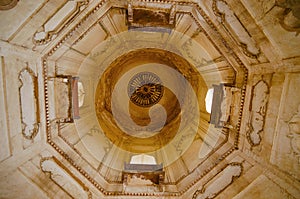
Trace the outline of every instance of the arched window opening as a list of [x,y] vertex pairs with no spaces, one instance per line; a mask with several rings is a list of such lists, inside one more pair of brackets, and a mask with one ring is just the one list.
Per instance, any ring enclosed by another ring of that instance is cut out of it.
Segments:
[[207,92],[205,100],[206,107],[206,111],[209,113],[211,113],[213,98],[214,89],[212,88],[210,88]]
[[155,157],[151,156],[152,155],[141,154],[139,155],[135,155],[131,157],[130,165],[131,164],[140,164],[155,165],[157,164],[156,161]]

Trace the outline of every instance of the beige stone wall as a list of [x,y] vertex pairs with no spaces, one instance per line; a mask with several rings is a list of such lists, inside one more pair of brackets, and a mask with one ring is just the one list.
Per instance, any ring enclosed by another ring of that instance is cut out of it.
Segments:
[[[297,14],[297,1],[223,0],[194,1],[182,3],[176,0],[176,31],[194,39],[195,43],[188,43],[173,37],[174,41],[182,41],[176,45],[184,44],[182,52],[203,76],[209,87],[213,84],[221,82],[235,84],[236,88],[231,106],[231,117],[225,133],[213,128],[207,140],[208,148],[214,144],[219,147],[203,158],[199,158],[199,151],[206,134],[201,129],[189,148],[178,160],[164,168],[166,175],[162,190],[142,187],[131,189],[130,193],[125,193],[120,172],[116,167],[122,168],[124,159],[129,162],[130,158],[128,154],[120,152],[110,144],[98,124],[94,119],[94,93],[97,85],[99,68],[94,62],[94,58],[104,60],[101,56],[105,51],[95,51],[96,45],[127,30],[126,17],[127,1],[110,1],[103,3],[97,0],[89,1],[82,0],[70,1],[22,1],[9,10],[0,10],[0,133],[0,198],[158,198],[296,198],[300,198],[300,143],[300,53],[299,20]],[[80,111],[81,118],[74,123],[60,122],[66,118],[66,111],[58,107],[62,104],[54,83],[45,87],[45,82],[50,82],[63,75],[79,76],[85,90],[85,99]],[[132,1],[132,7],[148,7],[171,11],[172,4],[165,2],[152,2]],[[210,58],[199,55],[198,44],[208,50]],[[115,56],[129,50],[125,47],[109,53]],[[239,104],[243,104],[243,114],[239,117]],[[207,114],[201,124],[207,126]],[[168,154],[156,156],[162,161]],[[156,47],[161,44],[152,42],[150,47]],[[168,37],[156,37],[163,41],[167,41]],[[217,141],[216,133],[222,134]],[[118,39],[117,44],[123,45],[122,41]],[[245,98],[242,98],[243,90],[245,88]],[[117,192],[119,196],[109,196]],[[84,71],[80,66],[85,63]],[[151,190],[156,190],[154,197]],[[135,45],[144,46],[142,42]],[[111,9],[112,5],[119,9]],[[216,65],[209,64],[214,61]]]

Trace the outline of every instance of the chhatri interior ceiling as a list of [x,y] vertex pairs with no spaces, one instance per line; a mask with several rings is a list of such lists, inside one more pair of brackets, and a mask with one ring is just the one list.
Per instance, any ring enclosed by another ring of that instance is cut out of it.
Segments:
[[[1,166],[0,198],[134,198],[300,198],[299,149],[299,70],[299,1],[220,0],[194,1],[170,1],[150,0],[124,1],[120,0],[30,1],[0,1],[1,44],[0,48],[1,62]],[[130,173],[126,168],[133,155],[151,155],[163,169],[158,171]],[[209,88],[222,89],[217,111],[207,112],[205,99]]]

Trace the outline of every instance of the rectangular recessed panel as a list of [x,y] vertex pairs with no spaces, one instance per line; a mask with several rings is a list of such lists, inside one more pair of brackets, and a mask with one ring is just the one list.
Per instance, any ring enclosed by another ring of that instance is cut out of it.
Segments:
[[2,132],[0,142],[0,161],[1,161],[10,156],[9,139],[9,135],[7,123],[7,115],[6,110],[7,112],[6,103],[5,79],[4,68],[3,57],[1,57],[0,68],[0,132]]

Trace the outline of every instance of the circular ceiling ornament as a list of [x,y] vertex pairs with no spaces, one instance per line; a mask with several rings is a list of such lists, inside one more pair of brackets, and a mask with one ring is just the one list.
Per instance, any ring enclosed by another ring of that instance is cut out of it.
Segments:
[[[199,110],[205,111],[205,102],[203,97],[207,91],[207,87],[203,78],[193,66],[186,60],[175,53],[161,49],[153,48],[144,48],[127,52],[113,60],[101,74],[95,93],[95,109],[97,118],[104,135],[121,151],[133,153],[155,153],[162,150],[174,155],[168,157],[170,161],[174,160],[187,149],[193,141],[196,134],[199,130],[198,126],[200,119]],[[140,101],[134,100],[134,94]],[[149,102],[145,100],[153,98],[153,100]]]
[[18,1],[19,0],[1,0],[0,3],[0,10],[8,10],[13,8],[17,5]]
[[134,103],[136,105],[143,107],[149,107],[159,102],[163,95],[164,88],[160,79],[157,75],[151,72],[140,72],[132,77],[128,85],[128,95],[130,99],[130,101]]

